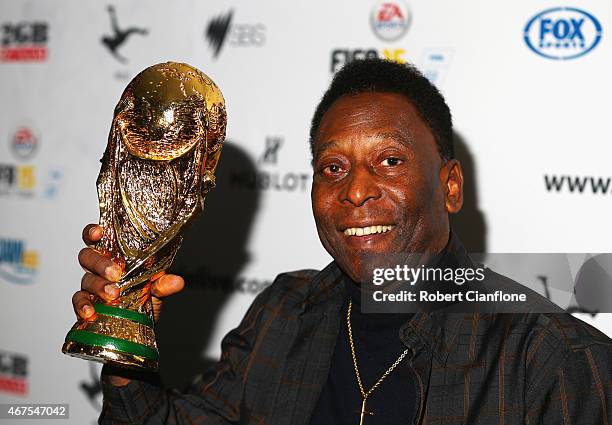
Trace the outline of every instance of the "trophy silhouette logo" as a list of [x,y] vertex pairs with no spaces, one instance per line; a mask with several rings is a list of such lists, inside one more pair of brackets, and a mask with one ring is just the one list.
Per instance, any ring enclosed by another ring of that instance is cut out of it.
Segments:
[[186,64],[167,62],[149,67],[136,76],[126,88],[115,110],[109,137],[97,182],[100,216],[99,224],[104,228],[103,236],[94,248],[123,268],[122,278],[117,282],[120,292],[119,298],[110,303],[98,298],[93,301],[95,314],[87,320],[80,319],[67,334],[62,350],[65,354],[118,366],[156,370],[158,366],[158,351],[155,339],[150,284],[169,268],[182,241],[182,234],[193,218],[202,210],[205,196],[215,185],[214,173],[225,137],[226,121],[225,103],[222,94],[214,82],[199,70]]

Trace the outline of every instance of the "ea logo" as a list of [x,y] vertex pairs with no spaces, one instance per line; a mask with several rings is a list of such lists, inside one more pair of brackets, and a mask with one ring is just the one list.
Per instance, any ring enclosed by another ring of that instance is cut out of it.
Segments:
[[586,54],[595,48],[600,41],[602,34],[602,27],[598,20],[588,12],[576,8],[564,7],[544,10],[529,20],[524,29],[524,40],[528,47],[534,52],[543,57],[556,60],[565,60],[577,58]]
[[406,32],[410,23],[411,14],[406,4],[401,0],[379,0],[372,9],[370,18],[373,31],[380,39],[387,41],[395,41],[402,37]]
[[12,140],[12,148],[15,155],[20,159],[30,159],[36,151],[38,143],[38,138],[35,134],[34,131],[27,127],[23,126],[18,128],[13,135]]

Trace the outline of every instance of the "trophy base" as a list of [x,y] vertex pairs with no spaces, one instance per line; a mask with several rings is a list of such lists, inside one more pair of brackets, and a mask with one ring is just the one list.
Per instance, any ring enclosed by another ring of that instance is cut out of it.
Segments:
[[68,355],[90,361],[94,361],[119,367],[140,370],[145,369],[151,371],[157,371],[159,365],[157,360],[148,359],[144,357],[129,353],[122,352],[105,347],[89,345],[73,341],[66,341],[62,347],[62,352]]
[[[122,308],[113,305],[94,302],[95,314],[87,320],[79,319],[66,336],[62,349],[63,353],[75,357],[114,365],[120,367],[152,371],[157,371],[159,355],[153,329],[152,310],[149,297],[145,299],[141,309],[150,313],[148,314],[142,313],[134,309]],[[133,307],[134,303],[130,303],[130,295],[121,299],[129,306]]]

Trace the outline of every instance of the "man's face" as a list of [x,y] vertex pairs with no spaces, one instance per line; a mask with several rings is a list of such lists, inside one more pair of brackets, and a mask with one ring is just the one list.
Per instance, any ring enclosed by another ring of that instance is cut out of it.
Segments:
[[336,101],[323,117],[314,142],[314,176],[311,196],[314,216],[320,240],[326,249],[344,271],[355,281],[359,281],[361,257],[365,254],[404,253],[436,253],[442,250],[447,242],[449,233],[448,212],[457,212],[461,206],[461,168],[456,160],[444,162],[439,154],[433,133],[407,98],[395,93],[367,92],[342,97]]

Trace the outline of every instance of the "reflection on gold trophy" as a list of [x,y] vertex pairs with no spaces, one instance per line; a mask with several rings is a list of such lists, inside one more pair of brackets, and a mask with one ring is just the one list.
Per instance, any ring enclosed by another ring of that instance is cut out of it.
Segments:
[[158,366],[158,352],[153,329],[153,312],[149,285],[170,266],[181,243],[185,227],[202,209],[205,196],[214,186],[214,173],[225,136],[226,112],[222,94],[213,81],[200,71],[186,64],[169,62],[149,67],[136,76],[126,88],[116,108],[106,149],[97,183],[100,212],[100,225],[104,227],[104,235],[95,248],[121,266],[124,274],[119,282],[120,297],[110,304],[98,298],[94,300],[95,314],[91,319],[78,321],[67,334],[62,351],[69,355],[121,366],[155,370]]

